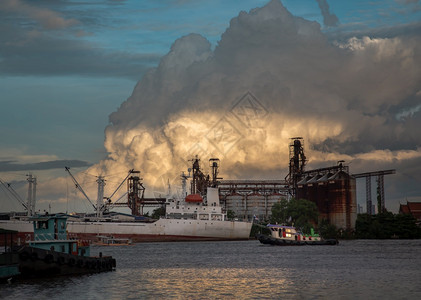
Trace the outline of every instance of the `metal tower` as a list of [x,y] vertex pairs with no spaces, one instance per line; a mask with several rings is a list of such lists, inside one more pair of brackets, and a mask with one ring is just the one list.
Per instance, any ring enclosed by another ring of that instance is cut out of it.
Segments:
[[395,169],[387,170],[361,173],[352,175],[356,178],[361,178],[366,177],[366,196],[367,214],[371,215],[375,213],[372,209],[371,190],[371,177],[377,176],[377,182],[379,194],[378,213],[385,212],[385,207],[384,184],[384,175],[393,174],[397,173]]
[[304,145],[302,137],[295,137],[291,138],[291,142],[289,146],[289,174],[285,178],[289,185],[290,189],[292,195],[295,196],[295,192],[297,187],[297,182],[302,178],[302,174],[304,170],[306,162],[306,157],[304,154]]

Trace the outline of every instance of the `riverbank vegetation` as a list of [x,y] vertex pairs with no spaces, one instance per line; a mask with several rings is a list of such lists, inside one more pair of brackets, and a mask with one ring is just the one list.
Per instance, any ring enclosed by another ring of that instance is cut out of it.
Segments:
[[376,215],[360,214],[358,215],[355,228],[355,237],[362,239],[388,239],[392,238],[409,239],[421,238],[421,228],[416,225],[416,221],[414,217],[408,214],[394,214],[390,212],[384,212]]
[[[421,238],[421,227],[418,226],[414,217],[408,214],[394,214],[390,212],[385,212],[374,215],[362,214],[358,214],[355,226],[355,230],[350,231],[342,228],[338,228],[324,219],[320,219],[317,207],[315,203],[304,199],[291,199],[290,201],[282,200],[272,206],[272,215],[268,223],[291,225],[301,229],[305,233],[309,233],[311,228],[315,228],[318,233],[323,237],[327,239],[389,239],[397,238],[402,239],[414,239]],[[264,222],[258,225],[252,227],[252,237],[257,233],[265,233],[264,226],[268,222]]]

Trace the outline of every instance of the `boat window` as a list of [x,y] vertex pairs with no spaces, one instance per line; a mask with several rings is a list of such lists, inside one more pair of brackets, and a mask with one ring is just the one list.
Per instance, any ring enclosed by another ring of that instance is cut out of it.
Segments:
[[38,221],[34,224],[36,224],[36,229],[48,229],[48,222],[44,221]]

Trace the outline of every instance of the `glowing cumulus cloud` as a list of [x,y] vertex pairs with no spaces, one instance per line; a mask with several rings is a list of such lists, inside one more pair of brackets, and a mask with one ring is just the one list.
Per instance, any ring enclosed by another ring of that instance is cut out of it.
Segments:
[[110,118],[110,124],[106,129],[105,147],[109,153],[109,157],[91,168],[88,172],[100,174],[123,172],[133,168],[141,171],[146,186],[151,190],[162,189],[163,182],[175,181],[180,172],[188,168],[188,160],[198,155],[206,167],[208,158],[217,157],[221,159],[221,171],[226,178],[283,178],[287,171],[289,138],[297,136],[304,137],[309,160],[315,167],[342,159],[349,161],[386,158],[388,162],[420,158],[420,125],[396,119],[396,107],[404,108],[406,101],[418,92],[421,75],[418,38],[353,38],[345,43],[332,42],[320,31],[320,24],[290,15],[280,1],[272,1],[264,7],[241,13],[233,19],[214,50],[205,38],[197,34],[190,34],[175,41],[169,53],[163,57],[158,67],[150,70],[135,87],[132,94]]

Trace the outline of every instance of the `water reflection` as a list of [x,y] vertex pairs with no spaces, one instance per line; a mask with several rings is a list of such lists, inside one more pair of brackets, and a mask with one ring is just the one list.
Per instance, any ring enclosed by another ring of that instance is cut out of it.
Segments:
[[339,246],[317,247],[271,247],[261,246],[257,241],[204,243],[160,243],[138,244],[128,247],[93,247],[93,255],[102,252],[117,259],[117,271],[85,276],[43,279],[18,283],[11,285],[0,285],[0,299],[31,299],[36,295],[37,299],[208,299],[403,299],[421,299],[421,271],[421,240],[412,241],[343,241]]
[[[213,268],[209,269],[199,268],[159,268],[139,271],[135,269],[127,271],[125,276],[127,281],[132,276],[131,284],[126,283],[119,290],[122,297],[125,298],[135,294],[139,296],[154,298],[154,297],[163,298],[167,297],[180,299],[184,298],[193,299],[226,298],[246,299],[255,298],[264,298],[268,296],[268,292],[277,289],[277,293],[271,293],[272,296],[287,294],[292,292],[296,289],[290,275],[287,270],[279,270],[274,274],[268,273],[266,269],[232,268]],[[120,292],[124,290],[124,296]],[[142,290],[146,293],[142,295]],[[119,288],[116,284],[115,289]]]

